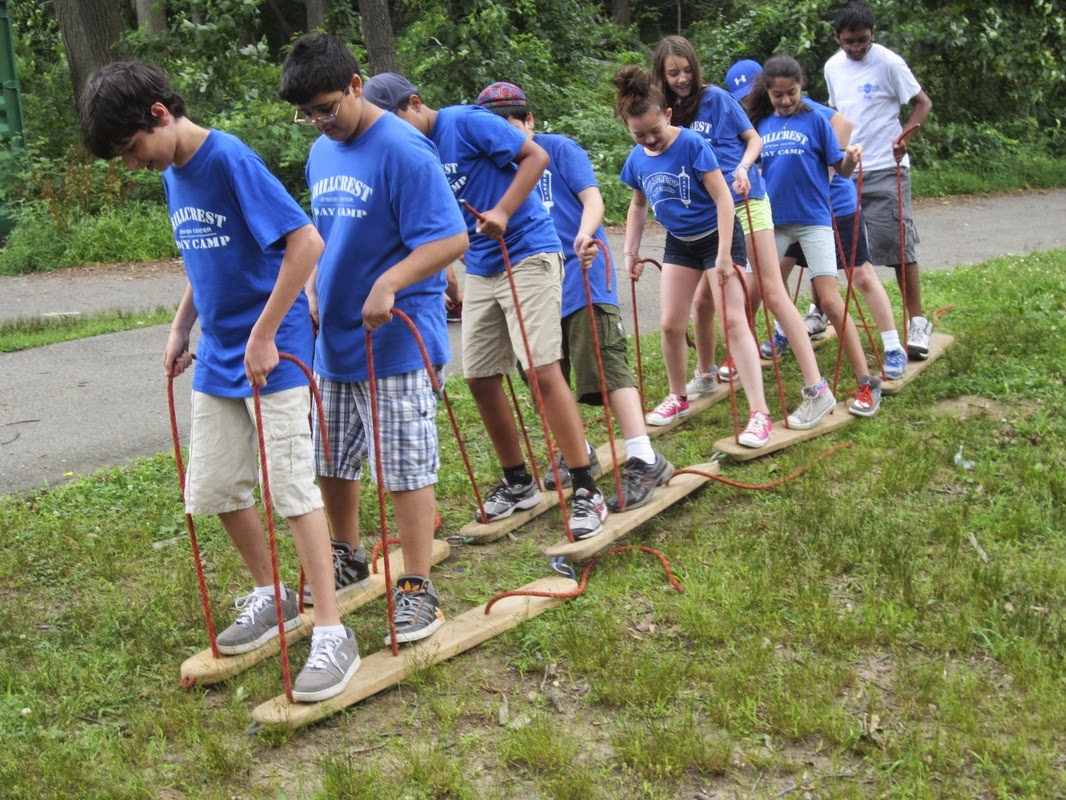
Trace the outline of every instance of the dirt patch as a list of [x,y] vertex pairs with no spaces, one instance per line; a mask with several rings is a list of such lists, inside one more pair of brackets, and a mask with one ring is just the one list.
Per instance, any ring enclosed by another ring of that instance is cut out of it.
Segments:
[[[951,415],[961,421],[965,421],[973,417],[982,416],[998,419],[1005,419],[1010,415],[1008,407],[990,398],[975,396],[964,396],[941,401],[936,405],[935,410]],[[1020,412],[1024,413],[1029,410],[1016,405],[1012,405],[1010,412],[1016,413]]]

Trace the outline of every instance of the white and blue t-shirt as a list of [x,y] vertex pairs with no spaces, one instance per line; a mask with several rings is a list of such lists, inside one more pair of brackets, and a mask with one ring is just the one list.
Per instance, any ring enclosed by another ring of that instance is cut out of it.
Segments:
[[[517,168],[513,161],[528,137],[491,111],[474,105],[442,107],[437,113],[430,136],[439,153],[444,172],[456,199],[464,200],[481,214],[493,209],[512,183]],[[504,238],[512,264],[535,254],[561,251],[562,247],[550,218],[539,197],[531,193],[510,217]],[[463,212],[470,237],[470,246],[466,256],[466,273],[486,277],[503,272],[505,268],[499,241],[475,232],[477,220],[465,208]]]
[[[743,203],[743,197],[732,189],[735,170],[743,159],[746,143],[741,137],[744,132],[754,129],[739,102],[728,92],[716,86],[708,86],[704,89],[695,117],[688,127],[703,136],[711,145],[736,203]],[[751,186],[747,196],[752,200],[761,199],[767,194],[760,170],[753,164],[747,173]]]
[[763,140],[761,160],[767,191],[773,205],[774,222],[778,225],[795,224],[831,226],[832,220],[830,208],[828,167],[834,165],[845,155],[827,118],[812,110],[785,116],[770,115],[759,121],[757,129]]
[[718,228],[717,206],[702,184],[703,174],[720,168],[712,147],[703,136],[689,129],[680,128],[677,137],[664,152],[649,157],[642,146],[637,145],[628,156],[621,174],[622,181],[645,195],[656,218],[672,236],[687,240],[710,234]]
[[[245,373],[244,358],[248,338],[276,284],[285,248],[285,235],[309,224],[309,219],[255,152],[233,135],[212,129],[201,146],[183,167],[171,166],[162,175],[175,241],[183,259],[201,329],[192,389],[220,397],[248,397],[254,393]],[[282,322],[274,339],[278,350],[309,364],[312,351],[312,332],[306,296],[302,291]],[[264,394],[307,384],[306,376],[296,365],[284,360],[268,376]]]
[[[320,332],[317,342],[315,371],[338,382],[359,382],[368,380],[365,331],[361,324],[360,311],[376,279],[419,246],[464,232],[466,225],[444,177],[435,148],[419,131],[388,113],[350,142],[335,142],[322,135],[313,145],[305,169],[315,224],[326,243],[317,274]],[[397,292],[394,306],[408,315],[418,328],[433,364],[445,364],[450,358],[443,294],[447,282],[443,271]],[[372,333],[376,377],[387,377],[426,367],[408,324],[396,317]]]
[[[580,228],[583,206],[578,194],[589,187],[599,187],[586,151],[570,138],[555,134],[534,134],[534,141],[548,151],[550,162],[538,185],[540,197],[552,220],[563,246],[565,265],[562,298],[562,316],[565,317],[586,306],[586,298],[580,262],[572,246]],[[593,304],[618,305],[616,282],[612,274],[610,291],[606,284],[606,260],[601,250],[597,249],[597,254],[588,272]],[[601,223],[593,237],[607,243],[606,233]]]

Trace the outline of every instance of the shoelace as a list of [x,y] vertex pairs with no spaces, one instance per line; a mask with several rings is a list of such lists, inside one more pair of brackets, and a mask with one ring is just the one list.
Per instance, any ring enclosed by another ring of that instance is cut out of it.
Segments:
[[872,387],[868,384],[863,384],[858,387],[856,395],[856,401],[859,405],[867,407],[873,407]]
[[397,627],[408,625],[415,621],[421,603],[414,599],[411,595],[424,595],[425,591],[406,593],[399,589],[394,589],[395,613],[395,623]]
[[766,437],[770,426],[770,420],[769,416],[759,412],[753,412],[749,419],[749,422],[746,431],[751,433],[761,439]]
[[571,515],[572,519],[580,516],[595,516],[598,520],[600,516],[592,495],[584,495],[580,496],[574,495],[571,508]]
[[255,616],[262,611],[269,605],[273,603],[273,598],[253,592],[253,593],[237,598],[234,603],[236,609],[240,611],[235,624],[246,625],[254,624]]
[[681,406],[680,401],[672,394],[666,397],[655,409],[653,413],[665,414],[674,409],[680,410]]
[[331,664],[341,670],[341,668],[335,657],[335,653],[342,641],[341,637],[329,634],[325,634],[313,639],[311,652],[305,668],[320,670],[325,669]]

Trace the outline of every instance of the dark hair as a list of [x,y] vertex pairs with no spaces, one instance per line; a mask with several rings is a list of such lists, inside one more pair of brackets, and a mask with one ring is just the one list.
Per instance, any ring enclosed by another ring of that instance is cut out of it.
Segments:
[[[705,88],[699,63],[694,47],[687,38],[677,35],[670,35],[662,38],[656,47],[652,57],[651,81],[662,91],[668,103],[673,109],[672,125],[686,126],[694,120]],[[665,76],[665,61],[671,57],[685,59],[692,71],[692,90],[686,98],[678,97],[669,86]]]
[[617,99],[614,111],[616,116],[624,122],[629,117],[642,115],[656,108],[664,112],[669,108],[666,98],[661,89],[652,84],[650,73],[641,67],[632,65],[624,67],[617,72],[611,82],[616,87]]
[[505,119],[517,119],[524,122],[530,113],[529,105],[510,105],[508,106],[498,106],[488,107],[487,110]]
[[[768,94],[769,86],[775,78],[784,78],[796,81],[802,88],[806,82],[806,77],[800,64],[795,58],[789,55],[775,55],[765,62],[762,71],[748,95],[740,101],[753,125],[774,113],[773,105]],[[805,113],[813,110],[801,99],[795,113]]]
[[852,0],[838,10],[833,23],[833,31],[838,35],[847,30],[856,31],[866,29],[872,30],[875,26],[873,13],[869,6],[857,0]]
[[114,62],[105,66],[88,79],[79,98],[78,111],[83,141],[87,149],[98,158],[109,159],[115,157],[116,151],[140,131],[149,131],[159,126],[161,121],[151,113],[151,106],[158,102],[165,106],[173,117],[178,118],[185,116],[184,99],[172,89],[169,77],[159,68],[140,62]]
[[282,100],[294,105],[300,105],[323,93],[342,91],[350,85],[353,76],[361,73],[358,60],[337,36],[310,32],[294,42],[283,63],[279,94]]

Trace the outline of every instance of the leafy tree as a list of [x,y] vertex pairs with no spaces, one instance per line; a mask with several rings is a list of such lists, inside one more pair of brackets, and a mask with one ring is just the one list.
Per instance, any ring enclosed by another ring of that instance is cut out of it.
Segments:
[[114,0],[54,0],[54,6],[66,51],[70,75],[75,97],[79,94],[86,80],[98,69],[113,60],[113,49],[119,42],[125,30],[124,23]]

